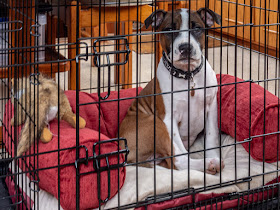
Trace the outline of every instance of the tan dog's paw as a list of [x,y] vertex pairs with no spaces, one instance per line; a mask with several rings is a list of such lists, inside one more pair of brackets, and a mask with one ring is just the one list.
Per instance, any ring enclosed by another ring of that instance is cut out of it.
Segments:
[[40,140],[44,143],[46,143],[50,142],[52,138],[52,134],[50,130],[49,129],[45,127],[42,131],[41,134]]
[[221,162],[221,169],[220,166],[220,159],[218,158],[207,158],[207,163],[206,168],[207,166],[206,173],[214,175],[217,173],[219,173],[225,166],[223,160]]
[[81,117],[79,117],[79,128],[82,129],[80,128],[85,128],[86,124],[86,121]]
[[[86,121],[81,117],[79,117],[79,127],[80,129],[85,128],[86,124]],[[72,125],[72,127],[76,128],[76,116],[73,116],[72,119],[73,119],[73,123],[71,123]]]

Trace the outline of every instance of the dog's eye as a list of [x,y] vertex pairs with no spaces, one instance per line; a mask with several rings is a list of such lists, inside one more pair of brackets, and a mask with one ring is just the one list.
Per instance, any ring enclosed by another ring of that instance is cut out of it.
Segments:
[[192,29],[193,29],[195,30],[191,32],[194,33],[198,35],[202,34],[203,30],[202,32],[202,27],[194,22],[192,22],[191,25],[192,25]]
[[201,26],[192,21],[191,23],[192,27],[192,29],[201,29]]
[[166,28],[162,31],[172,31],[174,29],[170,28]]
[[162,30],[169,33],[165,33],[165,34],[167,37],[171,37],[173,33],[172,34],[173,29],[169,27]]

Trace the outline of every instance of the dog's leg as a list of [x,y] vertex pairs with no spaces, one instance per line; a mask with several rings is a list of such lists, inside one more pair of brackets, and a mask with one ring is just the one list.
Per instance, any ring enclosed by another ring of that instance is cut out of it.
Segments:
[[[63,121],[64,120],[70,124],[73,128],[76,128],[76,114],[73,113],[72,109],[68,100],[68,99],[64,93],[60,93],[61,100],[60,101],[60,105],[61,109],[59,118],[60,117]],[[79,128],[84,128],[86,125],[86,121],[81,117],[79,117]]]
[[[204,159],[193,159],[188,157],[188,155],[180,155],[184,153],[182,153],[174,141],[174,143],[173,144],[176,157],[175,160],[175,165],[179,170],[188,169],[188,167],[193,170],[204,171]],[[210,170],[208,169],[213,166],[212,165],[213,158],[206,158],[205,161],[205,166],[206,172],[211,174],[215,174],[216,172],[214,173]],[[180,156],[177,156],[178,155]]]
[[[156,124],[153,115],[147,115],[140,112],[137,120],[136,115],[128,113],[126,117],[123,121],[120,127],[120,136],[125,137],[127,140],[128,147],[130,151],[128,157],[128,162],[136,163],[136,159],[140,163],[139,166],[149,167],[153,167],[154,163],[153,161],[143,164],[141,162],[154,159],[154,155],[157,158],[169,157],[172,154],[171,149],[171,144],[168,132],[166,126],[162,120],[156,117]],[[167,158],[163,161],[156,161],[156,163],[164,167],[169,168],[175,168],[175,159],[172,164],[171,158]],[[121,144],[121,148],[124,148],[124,143],[122,140]],[[156,128],[156,136],[153,135]],[[136,135],[138,132],[138,142],[136,136]],[[138,120],[138,127],[135,125]],[[155,149],[154,142],[156,147]]]
[[[178,124],[174,118],[173,121],[169,118],[165,118],[164,123],[166,124],[171,140],[173,135],[173,141],[174,153],[176,153],[172,155],[179,155],[175,159],[175,166],[180,170],[187,169],[188,167],[188,157],[187,153],[188,153],[183,143],[179,133]],[[196,163],[192,163],[193,161],[191,158],[190,160],[190,166],[196,165]],[[173,122],[173,133],[171,132],[171,128]],[[181,155],[182,154],[187,154],[185,155]],[[196,162],[196,160],[194,160],[194,162]]]
[[[178,128],[178,125],[174,119],[173,121],[173,137],[174,155],[176,155],[175,161],[175,165],[177,169],[181,170],[188,169],[188,167],[193,170],[204,171],[204,167],[205,168],[207,173],[214,174],[216,174],[219,169],[218,167],[220,163],[218,153],[213,159],[213,156],[210,157],[205,159],[205,167],[204,166],[204,159],[195,159],[189,158],[187,153],[188,153],[181,139]],[[171,137],[171,125],[172,121],[169,119],[165,119],[165,123],[167,128],[170,135]],[[184,154],[186,155],[181,155]]]
[[[218,128],[217,111],[217,101],[216,96],[215,96],[212,103],[210,104],[207,117],[206,124],[206,139],[205,143],[206,149],[209,149],[214,148],[219,146],[219,132]],[[208,172],[214,174],[224,168],[224,164],[223,161],[220,161],[219,149],[213,149],[211,150],[207,150],[206,153],[206,158],[210,160],[210,164],[208,168],[207,167]]]

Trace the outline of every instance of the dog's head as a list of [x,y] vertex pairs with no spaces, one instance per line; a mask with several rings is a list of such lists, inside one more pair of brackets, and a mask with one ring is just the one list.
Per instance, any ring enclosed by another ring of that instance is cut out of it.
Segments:
[[193,70],[200,65],[201,61],[202,51],[205,46],[205,28],[208,28],[214,25],[214,22],[221,25],[221,16],[211,10],[207,8],[202,8],[197,11],[190,10],[186,9],[182,9],[176,10],[172,13],[172,11],[167,12],[163,10],[157,10],[150,15],[145,21],[145,25],[147,29],[151,25],[158,31],[167,32],[160,34],[160,42],[164,51],[169,58],[173,58],[173,65],[177,68],[184,70]]

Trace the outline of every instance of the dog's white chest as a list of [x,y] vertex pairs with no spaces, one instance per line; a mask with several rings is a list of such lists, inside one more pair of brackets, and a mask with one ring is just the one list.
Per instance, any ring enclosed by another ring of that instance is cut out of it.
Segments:
[[[196,138],[199,133],[203,130],[204,126],[204,104],[203,102],[204,100],[202,96],[203,95],[202,91],[197,90],[195,96],[191,97],[190,95],[189,100],[182,100],[182,97],[188,98],[188,94],[186,93],[183,95],[176,97],[174,101],[173,101],[175,105],[173,111],[175,119],[178,124],[179,132],[182,140],[184,141],[188,141],[188,136],[189,136],[191,143],[190,141],[191,145]],[[206,104],[208,104],[210,99],[206,96]],[[167,112],[171,113],[171,110]],[[206,111],[205,109],[205,115],[207,112]],[[207,110],[207,105],[206,108]]]
[[[173,80],[173,97],[169,94],[163,94],[163,98],[165,109],[166,117],[164,118],[172,120],[172,113],[173,115],[173,122],[177,123],[182,141],[187,148],[188,137],[191,145],[193,143],[197,136],[204,128],[205,123],[203,119],[207,119],[203,115],[207,115],[209,106],[212,102],[216,95],[217,88],[207,88],[206,90],[202,89],[195,90],[194,97],[188,91],[188,85],[192,86],[191,82],[187,80],[175,78],[171,76],[169,72],[165,68],[164,70],[164,65],[160,62],[158,69],[157,76],[160,86],[162,93],[172,92],[171,83],[172,78]],[[207,77],[206,85],[207,87],[217,85],[215,74],[212,69],[208,69],[208,72],[206,72],[206,79]],[[204,87],[204,73],[202,69],[194,78],[195,88],[199,88]],[[211,68],[207,62],[206,66]]]

